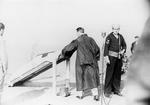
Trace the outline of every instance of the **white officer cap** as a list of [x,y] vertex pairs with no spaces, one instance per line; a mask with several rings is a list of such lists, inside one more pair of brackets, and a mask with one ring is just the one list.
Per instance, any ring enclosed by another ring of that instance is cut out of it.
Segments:
[[120,25],[118,24],[113,24],[112,27],[112,29],[116,29],[120,30]]

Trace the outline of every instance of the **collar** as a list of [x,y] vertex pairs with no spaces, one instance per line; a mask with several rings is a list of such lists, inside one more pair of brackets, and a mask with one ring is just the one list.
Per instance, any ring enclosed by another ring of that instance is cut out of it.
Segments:
[[79,38],[85,36],[86,36],[88,35],[84,33],[77,38]]
[[114,33],[111,33],[115,36],[114,37],[118,39],[119,38],[119,34],[115,35]]

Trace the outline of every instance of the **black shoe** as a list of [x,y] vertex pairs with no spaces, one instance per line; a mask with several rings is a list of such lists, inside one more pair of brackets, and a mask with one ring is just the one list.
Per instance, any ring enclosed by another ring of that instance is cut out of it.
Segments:
[[76,96],[76,98],[81,99],[85,98],[83,97],[85,96]]
[[94,95],[94,100],[97,101],[99,101],[99,96],[97,94],[95,97]]
[[63,97],[67,97],[71,95],[71,93],[70,93],[68,88],[65,88],[65,96]]
[[67,95],[66,93],[64,97],[68,97],[72,94],[71,93],[67,93]]
[[111,94],[105,93],[104,95],[106,96],[104,97],[111,98]]
[[115,92],[113,93],[119,96],[124,96],[119,92]]

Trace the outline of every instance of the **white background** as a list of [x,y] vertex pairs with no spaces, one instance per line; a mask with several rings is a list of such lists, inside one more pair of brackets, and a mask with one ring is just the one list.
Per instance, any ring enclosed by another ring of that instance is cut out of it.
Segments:
[[12,72],[26,63],[30,60],[33,52],[38,53],[55,50],[61,49],[72,40],[76,38],[76,34],[75,30],[79,25],[85,28],[86,33],[93,37],[100,46],[101,43],[101,32],[107,32],[107,34],[111,32],[111,24],[121,24],[121,29],[120,33],[123,34],[128,46],[127,54],[130,55],[130,45],[134,40],[134,36],[138,35],[139,36],[141,35],[145,22],[148,17],[147,4],[142,0],[0,0],[0,21],[6,25],[6,29],[4,34],[7,42],[7,48],[9,60],[9,72]]

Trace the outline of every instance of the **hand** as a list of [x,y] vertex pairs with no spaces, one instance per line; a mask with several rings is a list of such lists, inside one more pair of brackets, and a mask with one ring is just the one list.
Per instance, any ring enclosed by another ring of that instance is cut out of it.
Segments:
[[6,66],[3,66],[3,74],[4,76],[7,72]]
[[125,52],[124,48],[123,50],[118,53],[123,54],[125,53]]
[[57,59],[56,62],[58,64],[64,60],[64,56],[63,58],[62,54],[60,54]]
[[104,58],[105,62],[108,64],[110,64],[110,61],[108,56],[107,56],[105,57]]
[[5,76],[7,72],[6,69],[3,69],[3,71],[2,75]]
[[59,55],[58,56],[56,60],[57,61],[61,58],[61,54]]
[[43,59],[45,57],[49,54],[47,53],[43,53],[42,56]]
[[5,70],[3,73],[3,77],[4,76],[7,74]]
[[58,59],[57,57],[58,60],[62,58],[62,54],[59,54]]

